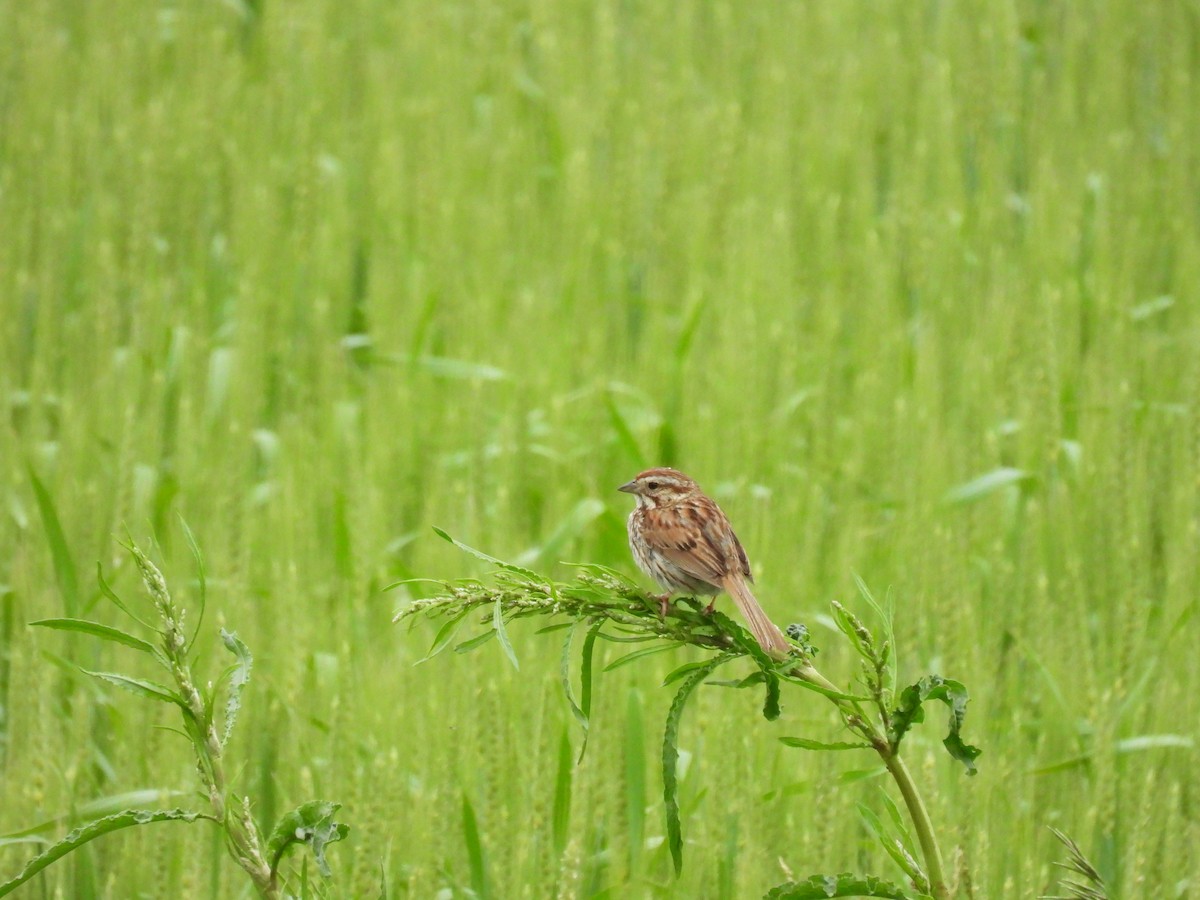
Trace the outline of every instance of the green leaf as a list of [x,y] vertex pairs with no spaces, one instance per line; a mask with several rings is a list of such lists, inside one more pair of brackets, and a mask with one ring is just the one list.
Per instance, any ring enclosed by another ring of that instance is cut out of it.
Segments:
[[870,876],[862,877],[846,873],[837,875],[815,875],[802,882],[788,882],[771,889],[765,896],[764,900],[828,900],[832,898],[854,898],[858,897],[885,898],[892,900],[931,900],[927,894],[913,892],[889,882]]
[[198,593],[197,599],[198,611],[197,619],[191,640],[188,644],[188,648],[193,646],[198,635],[204,618],[207,597],[206,574],[203,555],[193,533],[181,514],[179,514],[179,520],[184,532],[185,538],[193,555],[197,567]]
[[711,659],[689,662],[681,665],[669,673],[663,680],[662,685],[666,686],[699,670],[709,667],[713,663]]
[[163,789],[144,789],[99,797],[73,807],[70,814],[56,817],[26,828],[0,836],[0,847],[9,842],[34,840],[47,844],[53,843],[44,836],[63,827],[73,827],[82,820],[106,816],[130,809],[131,805],[160,804],[182,796],[189,792]]
[[350,826],[332,821],[341,804],[318,800],[313,800],[305,803],[286,814],[279,820],[268,839],[267,853],[272,873],[276,872],[284,854],[293,844],[309,844],[321,874],[327,878],[331,876],[331,871],[325,856],[326,845],[345,839]]
[[481,646],[496,637],[496,630],[489,628],[488,630],[477,635],[455,646],[454,653],[467,653]]
[[463,609],[452,616],[440,627],[429,650],[424,657],[417,661],[414,665],[419,665],[435,657],[449,646],[470,610]]
[[779,718],[781,713],[780,700],[780,679],[772,674],[764,673],[766,689],[763,713],[765,719],[772,721]]
[[235,632],[229,632],[222,628],[219,634],[225,647],[236,656],[237,661],[230,675],[229,694],[226,703],[224,732],[221,743],[223,748],[227,743],[233,730],[240,709],[242,692],[250,678],[253,662],[253,658],[248,648],[237,636]]
[[678,755],[678,734],[681,718],[688,699],[692,693],[716,668],[735,657],[731,654],[723,654],[697,665],[692,665],[689,674],[677,693],[670,708],[665,727],[662,753],[664,796],[668,843],[677,878],[681,874],[683,843],[679,809],[677,771]]
[[571,654],[575,633],[580,620],[576,620],[571,623],[571,627],[563,646],[560,658],[560,680],[568,703],[574,717],[584,732],[585,740],[589,727],[589,719],[574,697],[571,684],[570,665]]
[[913,725],[924,721],[925,713],[923,703],[929,700],[938,700],[950,707],[949,722],[949,733],[942,742],[951,756],[963,763],[970,775],[976,774],[975,759],[983,752],[978,748],[964,743],[959,733],[966,714],[966,708],[969,698],[966,688],[959,682],[942,678],[936,675],[930,675],[902,690],[896,709],[892,711],[889,739],[894,748],[898,749],[903,736]]
[[619,657],[604,667],[603,671],[606,672],[616,669],[645,657],[670,650],[675,649],[678,644],[671,643],[658,645],[630,652]]
[[779,737],[782,743],[790,747],[812,750],[829,751],[835,751],[861,749],[870,749],[871,745],[865,742],[825,742],[796,737]]
[[199,813],[178,809],[157,811],[139,810],[127,810],[93,821],[73,830],[62,839],[31,859],[16,876],[0,885],[0,897],[5,896],[59,859],[98,837],[124,828],[166,821],[181,821],[188,822],[212,818]]
[[487,862],[474,810],[466,794],[464,792],[462,803],[463,836],[467,851],[471,877],[471,886],[477,900],[491,900],[490,881],[487,869]]
[[51,553],[56,580],[67,617],[74,617],[80,605],[80,596],[75,566],[53,500],[31,465],[27,469],[40,513]]
[[[589,630],[584,642],[581,654],[581,681],[580,708],[584,718],[590,722],[590,714],[592,699],[594,649],[596,641],[606,620],[600,619]],[[590,729],[585,732],[577,763],[582,761],[587,746]]]
[[70,618],[52,618],[29,622],[31,626],[45,627],[57,630],[79,632],[124,645],[152,655],[158,652],[154,645],[114,627],[85,620]]
[[1010,467],[1000,467],[956,487],[947,492],[943,498],[943,502],[954,505],[976,501],[1005,487],[1016,486],[1025,491],[1037,483],[1037,477],[1026,471]]
[[492,620],[493,628],[506,655],[515,669],[519,670],[519,663],[507,634],[503,618],[502,600],[498,597],[494,603]]
[[103,576],[102,567],[101,563],[97,562],[97,581],[102,593],[119,609],[132,619],[137,622],[150,631],[156,631],[155,627],[130,611],[119,597],[106,582]]
[[442,538],[477,559],[504,570],[514,573],[539,584],[543,584],[544,580],[541,576],[529,569],[510,563],[505,562],[473,548],[459,541],[440,528],[434,525],[433,530]]
[[908,878],[921,889],[928,889],[928,880],[902,843],[896,837],[889,833],[875,812],[860,802],[857,806],[860,817],[885,851]]
[[182,698],[175,692],[160,684],[115,673],[98,672],[80,668],[84,673],[133,693],[147,698],[176,704],[187,712],[188,708]]

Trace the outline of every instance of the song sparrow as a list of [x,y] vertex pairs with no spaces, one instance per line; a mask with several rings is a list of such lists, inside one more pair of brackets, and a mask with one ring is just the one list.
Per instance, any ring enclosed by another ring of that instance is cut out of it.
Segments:
[[706,611],[711,613],[717,595],[724,591],[732,597],[761,647],[772,656],[783,657],[792,648],[777,626],[770,620],[749,589],[748,582],[753,580],[746,554],[724,513],[714,501],[704,494],[697,483],[682,472],[669,468],[654,468],[645,471],[618,489],[636,495],[637,505],[627,521],[630,545],[636,564],[668,592],[661,598],[664,615],[671,593],[713,596]]

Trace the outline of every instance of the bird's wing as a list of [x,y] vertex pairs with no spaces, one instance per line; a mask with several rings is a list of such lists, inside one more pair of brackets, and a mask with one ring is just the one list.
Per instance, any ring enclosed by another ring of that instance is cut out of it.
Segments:
[[[732,568],[729,564],[731,550],[736,558],[740,547],[722,512],[711,501],[704,505],[680,504],[655,510],[655,515],[644,517],[641,535],[650,547],[660,553],[690,576],[717,586]],[[730,537],[738,549],[728,546]]]

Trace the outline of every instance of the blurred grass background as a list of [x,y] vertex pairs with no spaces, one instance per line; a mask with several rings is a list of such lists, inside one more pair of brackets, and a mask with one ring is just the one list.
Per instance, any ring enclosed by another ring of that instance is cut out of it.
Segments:
[[[558,683],[559,640],[510,629],[523,669],[514,673],[496,646],[415,667],[434,631],[390,628],[398,577],[472,575],[479,567],[431,534],[432,524],[494,554],[548,569],[577,558],[630,570],[619,485],[646,464],[672,463],[695,475],[726,507],[752,557],[763,603],[780,622],[808,622],[830,675],[853,676],[853,663],[822,617],[831,598],[857,608],[852,573],[895,597],[902,678],[934,671],[965,681],[973,695],[965,736],[986,751],[974,780],[942,754],[936,726],[907,739],[946,849],[978,897],[1030,897],[1054,884],[1052,824],[1077,838],[1120,896],[1188,897],[1200,884],[1195,626],[1199,555],[1200,11],[1193,2],[1007,3],[292,2],[0,3],[0,442],[4,498],[0,526],[0,833],[11,833],[98,799],[140,789],[190,790],[193,766],[165,711],[85,682],[71,664],[120,670],[121,653],[24,623],[66,613],[115,621],[93,585],[97,559],[128,598],[139,589],[113,535],[152,537],[180,601],[195,600],[181,513],[202,543],[212,581],[204,641],[214,675],[223,663],[215,626],[235,628],[257,655],[234,754],[264,822],[313,795],[344,802],[352,838],[330,850],[340,896],[461,896],[484,887],[495,897],[753,897],[791,873],[893,870],[853,813],[855,801],[881,807],[868,757],[787,750],[777,735],[833,736],[826,704],[792,696],[779,723],[762,722],[758,697],[706,689],[683,723],[686,872],[675,882],[661,839],[657,744],[671,693],[657,683],[682,657],[657,656],[598,679],[590,751],[571,777],[570,814],[555,827],[555,778],[564,734],[579,742]],[[242,880],[205,829],[160,825],[104,839],[25,889],[38,896],[241,896]],[[72,557],[53,559],[29,470],[45,482]],[[0,874],[16,870],[32,846],[0,847]],[[473,874],[468,846],[473,815],[486,858]]]

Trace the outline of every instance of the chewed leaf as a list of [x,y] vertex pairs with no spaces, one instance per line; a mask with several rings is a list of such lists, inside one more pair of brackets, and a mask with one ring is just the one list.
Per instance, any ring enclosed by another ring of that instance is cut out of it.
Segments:
[[966,688],[959,682],[933,675],[924,677],[901,692],[896,709],[892,712],[889,738],[894,748],[898,748],[903,736],[913,725],[924,721],[925,714],[923,704],[926,700],[938,700],[950,707],[949,732],[943,743],[949,753],[966,767],[969,774],[974,775],[976,771],[974,760],[981,754],[981,750],[962,741],[960,732],[966,713],[966,708],[969,698]]
[[94,839],[115,831],[129,827],[167,821],[193,822],[201,818],[210,818],[199,813],[178,809],[156,811],[142,810],[127,810],[93,821],[73,830],[62,839],[31,859],[15,877],[0,884],[0,897],[5,896],[59,859]]
[[303,804],[282,817],[276,825],[268,841],[267,849],[272,873],[276,872],[283,855],[294,844],[308,844],[311,848],[321,874],[328,878],[332,874],[325,856],[325,847],[329,844],[345,839],[350,826],[334,822],[332,818],[341,805],[326,801],[315,800]]
[[230,673],[229,695],[226,703],[225,726],[222,742],[222,747],[227,743],[234,727],[240,707],[241,694],[250,677],[253,661],[253,657],[245,644],[237,637],[236,633],[229,632],[222,628],[219,634],[226,648],[236,656],[238,661]]
[[439,536],[475,558],[507,571],[517,574],[531,581],[538,583],[543,583],[544,579],[539,575],[531,570],[517,565],[500,560],[467,545],[452,537],[442,529],[435,526],[432,528]]
[[828,900],[832,898],[855,898],[859,897],[884,898],[891,900],[930,900],[928,895],[911,891],[872,876],[862,877],[846,873],[837,875],[815,875],[802,882],[789,882],[775,887],[766,894],[764,900]]

